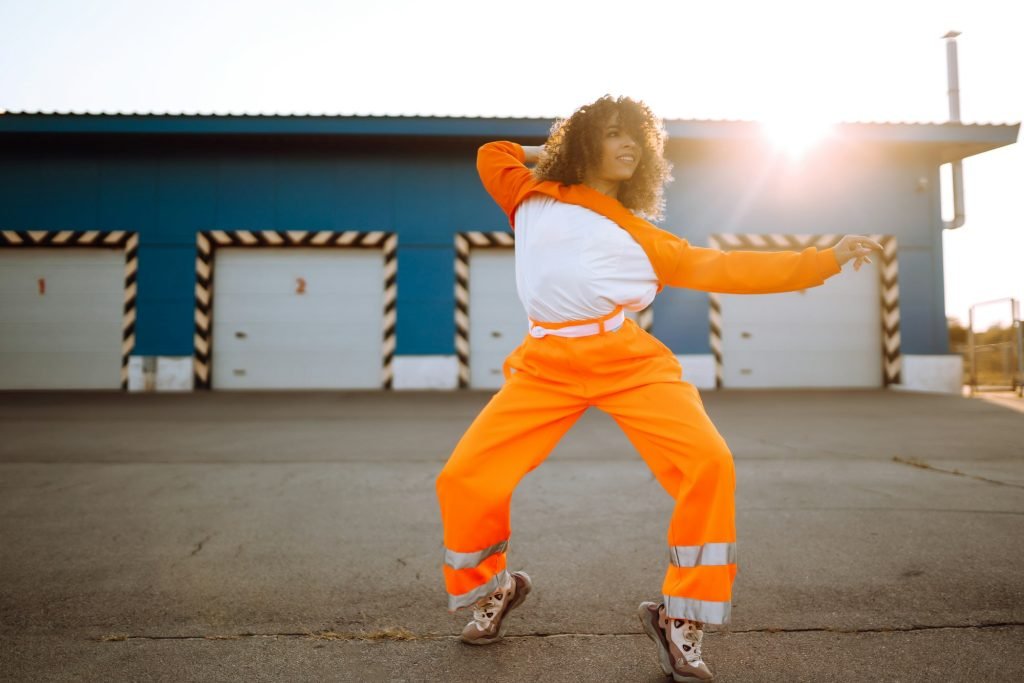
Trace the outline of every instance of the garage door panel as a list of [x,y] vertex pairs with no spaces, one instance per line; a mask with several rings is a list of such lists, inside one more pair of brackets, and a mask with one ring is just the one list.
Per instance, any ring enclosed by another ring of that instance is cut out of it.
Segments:
[[821,297],[810,298],[794,296],[787,294],[770,295],[753,305],[746,301],[747,295],[722,295],[724,305],[728,306],[730,314],[747,325],[772,324],[780,321],[780,314],[785,314],[787,324],[822,327],[849,322],[879,326],[881,321],[872,314],[878,312],[877,302]]
[[241,349],[234,352],[228,361],[222,361],[216,371],[222,376],[218,379],[223,385],[231,377],[234,383],[232,388],[275,389],[328,389],[341,387],[351,389],[378,389],[381,384],[380,361],[373,365],[344,363],[336,348],[315,348],[296,353],[288,349],[279,349],[274,364],[266,364],[267,349]]
[[212,338],[212,386],[216,389],[377,388],[382,385],[383,256],[379,251],[300,248],[229,249],[218,250],[215,269]]
[[[523,310],[517,311],[522,320],[512,317],[514,311],[510,311],[508,317],[486,316],[480,316],[471,324],[476,330],[471,332],[471,342],[475,340],[483,343],[488,339],[494,339],[515,340],[517,345],[527,332],[528,321]],[[507,342],[502,342],[497,345],[503,348],[507,346]],[[496,348],[491,351],[500,354],[500,349]],[[516,347],[513,345],[509,352]]]
[[4,331],[0,336],[0,389],[119,389],[121,385],[125,259],[123,251],[111,249],[50,247],[0,249],[0,322]]
[[[235,292],[261,294],[280,292],[294,292],[299,285],[298,279],[303,278],[307,292],[320,292],[338,295],[353,294],[354,283],[371,282],[374,275],[382,276],[383,256],[380,251],[357,249],[349,250],[306,248],[280,248],[240,249],[222,248],[217,251],[216,264],[215,287],[227,293]],[[260,277],[253,279],[246,271],[229,268],[233,263],[243,260],[250,267],[260,269]]]
[[768,350],[763,349],[753,350],[741,350],[733,352],[724,363],[730,367],[734,366],[759,369],[784,367],[791,370],[799,368],[809,368],[813,363],[818,363],[817,367],[827,369],[831,372],[842,370],[838,367],[829,367],[834,365],[866,367],[872,368],[878,365],[874,357],[866,358],[861,354],[852,354],[830,349],[795,349],[785,347],[780,349]]
[[859,271],[841,272],[820,286],[801,291],[755,295],[720,295],[723,384],[728,387],[877,387],[882,385],[882,334],[878,274],[873,263]]
[[[2,351],[9,353],[37,352],[50,353],[98,352],[97,344],[102,344],[109,352],[119,355],[123,337],[119,318],[109,320],[106,326],[97,326],[94,321],[87,318],[60,320],[44,320],[28,322],[4,322],[3,331]],[[96,329],[87,334],[82,334],[81,330],[90,323]]]
[[120,376],[122,364],[121,354],[116,351],[76,351],[72,352],[50,351],[0,351],[0,365],[3,375],[3,388],[11,390],[28,389],[120,389]]
[[[379,266],[374,268],[349,269],[339,266],[336,273],[332,273],[330,277],[322,277],[303,275],[269,278],[265,281],[255,281],[250,291],[244,283],[224,283],[218,278],[213,288],[227,295],[256,295],[271,296],[280,294],[297,295],[304,297],[330,296],[334,300],[355,299],[371,291],[354,288],[352,283],[364,278],[369,279],[373,278],[375,273],[379,275],[382,269],[382,262],[367,265]],[[339,277],[342,282],[335,282]],[[299,293],[300,288],[305,291]]]
[[[333,372],[340,356],[345,355],[345,351],[333,346],[322,345],[305,348],[301,353],[296,353],[294,349],[282,346],[267,346],[251,348],[239,348],[234,350],[227,364],[236,367],[244,367],[249,369],[264,368],[288,368],[311,364],[309,359],[317,359],[317,364],[327,360],[327,365],[321,365],[325,372]],[[374,382],[379,383],[381,372],[380,363],[376,362],[366,373],[353,372],[349,374],[360,374],[372,378]],[[267,352],[277,353],[275,362],[271,365],[266,364]],[[358,369],[354,364],[351,369]]]
[[[22,249],[5,249],[3,263],[12,265],[0,271],[0,292],[20,291],[37,292],[37,277],[46,277],[48,287],[67,287],[78,291],[107,292],[112,285],[123,287],[124,269],[124,253],[117,250],[92,249],[54,248],[50,250],[65,252],[63,256],[38,253],[48,249],[43,248]],[[16,260],[17,268],[13,265]]]
[[[875,344],[874,349],[881,350],[881,333],[879,320],[864,322],[845,320],[841,322],[826,324],[818,322],[814,324],[787,324],[783,322],[764,323],[756,325],[744,325],[741,330],[729,330],[728,335],[723,335],[723,348],[731,351],[741,351],[746,347],[756,345],[756,349],[801,351],[817,349],[823,344],[837,352],[866,348],[865,344]],[[865,325],[871,325],[871,330],[865,329]]]
[[367,296],[319,294],[315,295],[297,295],[290,293],[259,294],[255,292],[251,294],[216,294],[216,302],[223,306],[217,314],[220,321],[233,324],[243,324],[249,322],[272,321],[294,323],[308,323],[315,320],[325,312],[329,312],[332,318],[341,322],[348,320],[364,321],[371,317],[382,318],[383,302],[380,290]]
[[504,382],[502,367],[505,359],[523,340],[528,328],[528,319],[516,292],[514,250],[505,248],[472,249],[469,260],[469,308],[470,386],[474,388],[499,388]]
[[[5,323],[12,325],[19,324],[31,327],[40,326],[46,330],[54,329],[77,330],[93,325],[99,329],[118,328],[123,316],[123,293],[119,297],[120,301],[116,303],[112,300],[105,301],[105,305],[97,306],[95,302],[86,301],[90,296],[101,297],[105,296],[98,293],[93,295],[87,292],[75,292],[74,297],[78,302],[66,302],[42,301],[45,297],[35,294],[39,299],[28,304],[29,298],[23,298],[20,302],[15,300],[0,301],[0,311],[4,311]],[[8,314],[17,307],[19,310],[16,318],[12,319]],[[123,292],[123,284],[118,288]],[[119,338],[120,329],[115,336]]]
[[358,353],[361,357],[374,356],[381,356],[382,336],[371,337],[366,334],[366,330],[350,326],[346,327],[336,324],[305,324],[301,330],[301,340],[279,335],[280,324],[271,322],[260,325],[245,325],[243,331],[244,337],[222,331],[212,339],[217,352],[225,351],[231,354],[247,349],[252,350],[258,349],[280,353],[290,350],[308,352],[318,348],[333,348],[338,353]]
[[842,358],[829,351],[802,351],[799,355],[788,351],[751,354],[736,354],[723,362],[723,369],[728,375],[741,377],[745,388],[776,388],[780,387],[797,388],[831,387],[842,388],[877,387],[881,380],[879,363],[861,355]]

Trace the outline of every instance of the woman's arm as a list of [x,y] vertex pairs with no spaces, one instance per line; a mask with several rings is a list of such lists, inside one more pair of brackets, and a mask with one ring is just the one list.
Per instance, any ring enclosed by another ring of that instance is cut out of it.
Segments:
[[841,267],[834,248],[820,250],[815,247],[808,247],[800,251],[782,251],[722,250],[689,245],[684,239],[664,245],[675,252],[666,258],[667,264],[664,280],[665,285],[718,293],[755,294],[787,292],[819,286],[830,276],[840,273]]
[[711,292],[749,294],[786,292],[820,286],[830,277],[841,272],[842,265],[856,257],[855,269],[859,270],[862,261],[870,262],[868,255],[872,251],[882,251],[881,245],[867,237],[847,234],[836,246],[824,249],[808,247],[800,251],[775,251],[723,250],[692,246],[683,238],[662,241],[663,257],[671,267],[665,269],[664,284]]
[[527,187],[532,183],[536,183],[532,173],[524,164],[538,159],[540,147],[524,147],[517,143],[506,141],[496,141],[484,144],[478,149],[477,160],[477,169],[483,186],[510,219],[518,201]]

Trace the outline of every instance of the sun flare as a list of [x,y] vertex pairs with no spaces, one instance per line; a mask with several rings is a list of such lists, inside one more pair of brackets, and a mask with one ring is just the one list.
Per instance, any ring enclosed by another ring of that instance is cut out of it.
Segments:
[[762,121],[762,129],[765,136],[770,143],[793,160],[799,160],[825,140],[834,134],[834,125],[830,122],[822,120],[790,118],[780,118]]

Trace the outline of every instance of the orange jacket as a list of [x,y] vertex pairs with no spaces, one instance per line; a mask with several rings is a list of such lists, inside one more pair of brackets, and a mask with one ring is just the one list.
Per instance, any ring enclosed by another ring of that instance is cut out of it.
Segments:
[[633,213],[617,200],[581,183],[572,185],[536,180],[524,163],[525,155],[521,145],[506,141],[485,143],[478,151],[477,168],[484,187],[506,214],[513,229],[515,208],[532,192],[542,193],[562,202],[582,206],[610,219],[628,232],[645,251],[658,278],[658,291],[670,286],[713,292],[746,294],[794,291],[821,285],[829,277],[842,271],[833,248],[821,249],[808,247],[799,252],[789,251],[762,252],[738,250],[728,251],[692,246],[684,239],[657,227]]

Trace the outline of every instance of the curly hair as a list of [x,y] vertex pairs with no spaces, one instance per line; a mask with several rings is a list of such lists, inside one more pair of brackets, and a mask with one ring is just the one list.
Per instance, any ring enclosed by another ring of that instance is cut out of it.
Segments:
[[664,209],[664,185],[672,180],[671,174],[672,166],[663,156],[666,133],[662,123],[643,102],[624,97],[614,98],[610,95],[605,95],[592,103],[579,107],[569,118],[556,120],[552,126],[540,160],[533,170],[534,178],[570,184],[582,183],[588,168],[596,167],[601,163],[603,127],[616,112],[619,116],[619,125],[631,135],[642,150],[638,166],[630,179],[621,183],[618,192],[618,199],[625,207],[650,220],[662,220]]

